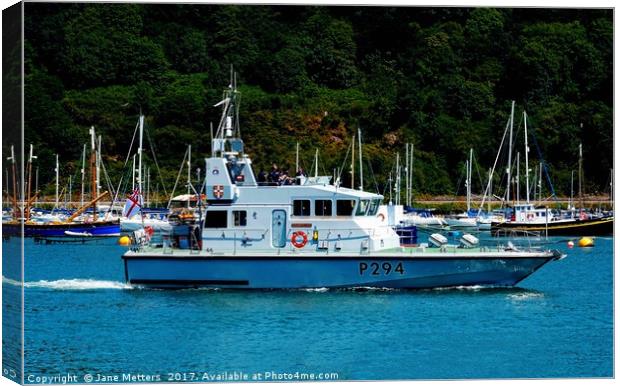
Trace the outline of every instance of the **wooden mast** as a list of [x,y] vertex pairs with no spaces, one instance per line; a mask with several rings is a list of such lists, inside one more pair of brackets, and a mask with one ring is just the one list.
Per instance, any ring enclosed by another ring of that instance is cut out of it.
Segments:
[[82,159],[81,176],[81,191],[80,206],[84,206],[84,188],[85,168],[86,147],[86,144],[84,144],[83,147]]

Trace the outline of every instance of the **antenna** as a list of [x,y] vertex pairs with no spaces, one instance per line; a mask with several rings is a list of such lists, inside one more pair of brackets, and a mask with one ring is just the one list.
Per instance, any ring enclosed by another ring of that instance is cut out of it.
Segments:
[[299,170],[299,142],[297,142],[296,145],[296,155],[295,168],[295,172],[296,174]]
[[211,120],[210,125],[210,136],[211,148],[212,152],[211,156],[214,156],[213,151],[213,123]]
[[317,177],[318,179],[318,147],[315,151],[315,182]]

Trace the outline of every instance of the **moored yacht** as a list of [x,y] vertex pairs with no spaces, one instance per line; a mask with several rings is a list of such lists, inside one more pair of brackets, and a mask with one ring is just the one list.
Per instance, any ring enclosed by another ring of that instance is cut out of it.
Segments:
[[599,217],[590,215],[584,211],[565,213],[561,211],[548,208],[537,208],[531,203],[523,204],[515,205],[513,209],[514,213],[511,219],[503,221],[492,222],[491,227],[491,233],[495,236],[501,236],[510,235],[513,231],[526,232],[535,232],[548,235],[565,235],[578,236],[613,235],[613,215]]
[[425,288],[476,285],[509,286],[515,285],[548,262],[563,257],[559,252],[537,248],[516,249],[513,245],[486,247],[473,243],[434,246],[423,244],[413,247],[403,247],[387,216],[379,210],[384,196],[359,190],[348,189],[332,183],[330,177],[313,176],[291,185],[263,185],[257,182],[250,157],[245,153],[243,141],[238,137],[238,93],[232,81],[231,87],[225,91],[222,117],[212,144],[212,156],[206,160],[206,177],[204,183],[207,204],[198,222],[180,222],[161,246],[148,245],[138,232],[135,236],[133,247],[122,256],[125,266],[126,281],[131,284],[164,288],[207,287],[252,289],[370,287],[405,288]]

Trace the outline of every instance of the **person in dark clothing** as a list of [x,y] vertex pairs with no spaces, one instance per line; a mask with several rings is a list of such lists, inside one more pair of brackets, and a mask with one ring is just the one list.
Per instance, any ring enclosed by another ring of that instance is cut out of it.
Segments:
[[300,168],[297,170],[296,177],[307,177],[307,175],[303,169],[304,168]]
[[279,183],[281,173],[276,164],[274,163],[268,176],[268,181],[271,183]]
[[261,170],[258,175],[257,178],[258,183],[263,183],[267,182],[267,175],[264,170],[261,169]]

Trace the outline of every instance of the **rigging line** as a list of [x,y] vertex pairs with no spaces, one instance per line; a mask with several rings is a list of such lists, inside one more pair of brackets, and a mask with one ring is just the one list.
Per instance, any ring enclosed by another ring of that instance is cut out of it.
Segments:
[[392,171],[391,168],[388,174],[387,180],[385,182],[383,186],[383,190],[381,194],[385,197],[386,195],[386,190],[391,188],[390,180],[390,176],[391,176]]
[[[63,186],[61,190],[58,195],[60,197],[61,197],[65,194],[66,186],[67,185],[63,185]],[[56,209],[60,210],[60,207],[59,207],[55,204],[52,210],[53,213]],[[59,206],[61,202],[61,201],[59,198],[58,203]],[[66,210],[66,205],[65,208]]]
[[129,187],[128,185],[130,180],[130,177],[129,177],[132,173],[132,171],[129,171],[125,168],[123,168],[125,174],[121,174],[121,177],[119,181],[118,187],[113,197],[111,207],[118,201],[119,195],[121,191],[127,191]]
[[[325,176],[329,176],[329,175],[326,171],[324,166],[322,163],[322,166],[321,166],[323,170],[323,175]],[[320,158],[320,155],[319,156]],[[318,165],[317,166],[318,168]]]
[[145,125],[144,130],[145,134],[146,132],[147,139],[149,143],[154,162],[157,170],[160,181],[162,183],[162,187],[166,196],[168,195],[165,185],[157,159],[156,155],[155,154],[155,148],[153,142],[152,142],[150,137],[148,128]]
[[388,175],[388,179],[385,185],[384,186],[383,193],[381,193],[385,196],[386,191],[388,191],[392,189],[393,187],[392,185],[393,181],[391,178],[393,172],[395,168],[395,163],[392,165]]
[[374,172],[372,168],[372,165],[369,159],[366,159],[366,161],[368,165],[368,169],[370,170],[373,181],[375,186],[376,192],[378,195],[379,193],[379,189],[377,181],[375,177]]
[[[348,159],[348,158],[351,148],[354,144],[353,143],[349,146],[348,146],[343,163],[339,170],[338,176],[338,180],[341,180],[342,173],[346,164],[346,162]],[[318,168],[318,165],[317,166]]]
[[463,180],[463,172],[461,172],[459,179],[457,183],[457,189],[450,203],[449,210],[452,211],[457,196],[459,191],[460,185]]
[[[115,192],[114,187],[108,174],[102,157],[101,154],[98,154],[100,164],[102,168],[103,169],[105,182],[107,185],[108,190],[112,193],[112,197]],[[99,148],[103,147],[102,146],[101,141],[99,141]]]
[[476,159],[475,153],[473,156],[473,162],[476,166],[476,170],[479,178],[480,185],[482,188],[483,184],[483,180],[480,173],[480,166]]
[[133,136],[130,144],[130,148],[128,149],[128,153],[123,165],[123,167],[124,169],[127,165],[129,158],[130,160],[131,151],[133,147],[133,146],[137,131],[139,127],[139,119],[134,130]]
[[[122,168],[124,171],[126,167],[131,154],[131,150],[132,150],[137,131],[138,131],[139,126],[140,122],[139,119],[136,124],[128,152]],[[125,176],[121,175],[121,179],[119,181],[118,187],[114,193],[111,206],[117,201],[121,186],[124,177]]]
[[111,193],[113,194],[115,193],[114,188],[112,184],[111,180],[107,172],[107,170],[104,163],[101,160],[101,164],[100,164],[104,174],[104,178],[107,186]]
[[[492,177],[495,171],[496,166],[501,153],[504,142],[509,128],[510,120],[508,120],[505,129],[494,163],[492,168],[491,175],[486,186],[483,197],[480,204],[478,212],[479,217],[484,206],[485,200],[488,194],[490,194],[490,189],[492,181]],[[503,207],[503,202],[502,205]]]
[[551,190],[551,197],[553,197],[556,202],[558,201],[553,184],[552,183],[549,175],[547,163],[544,159],[542,155],[542,152],[539,146],[534,132],[535,130],[533,127],[530,131],[533,140],[541,163],[543,168],[544,173]]
[[177,175],[177,177],[167,205],[167,209],[169,209],[171,204],[172,199],[180,177],[183,170],[185,166],[185,161],[187,157],[189,148],[186,148],[183,159],[181,163],[181,166]]
[[513,141],[512,146],[513,144],[513,149],[517,147],[515,146],[520,136],[523,122],[523,116],[521,113],[519,116],[519,122],[518,122],[516,131],[513,135]]

